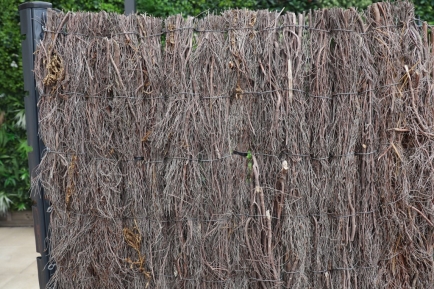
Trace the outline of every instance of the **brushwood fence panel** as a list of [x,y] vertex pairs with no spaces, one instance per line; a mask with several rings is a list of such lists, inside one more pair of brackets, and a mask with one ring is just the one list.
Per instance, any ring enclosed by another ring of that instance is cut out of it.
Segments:
[[434,283],[433,255],[434,205],[434,116],[433,89],[434,59],[432,27],[415,21],[413,6],[407,2],[373,4],[365,11],[334,9],[314,11],[301,15],[264,11],[233,10],[199,19],[177,15],[163,19],[142,15],[129,16],[101,13],[64,13],[49,11],[44,39],[36,54],[35,74],[41,94],[39,105],[40,134],[47,148],[35,182],[41,182],[52,207],[50,253],[57,270],[49,283],[52,288],[411,288],[431,288]]

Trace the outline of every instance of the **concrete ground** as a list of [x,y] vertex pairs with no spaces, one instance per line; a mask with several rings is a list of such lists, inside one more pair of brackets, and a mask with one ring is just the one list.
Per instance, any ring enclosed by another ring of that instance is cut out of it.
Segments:
[[0,289],[39,289],[36,259],[37,257],[33,227],[0,227]]

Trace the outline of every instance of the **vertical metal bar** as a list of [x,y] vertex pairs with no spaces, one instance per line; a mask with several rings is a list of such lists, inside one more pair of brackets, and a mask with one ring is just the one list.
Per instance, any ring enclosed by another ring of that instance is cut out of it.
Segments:
[[[37,90],[33,72],[34,66],[34,52],[43,35],[43,23],[45,22],[47,9],[52,7],[51,3],[37,1],[24,3],[19,6],[21,31],[27,37],[22,42],[23,71],[24,77],[24,88],[27,94],[24,100],[25,104],[26,126],[28,143],[34,150],[28,154],[28,160],[31,179],[35,178],[35,170],[40,162],[44,146],[38,134],[38,111],[37,104],[39,97]],[[35,205],[32,206],[36,246],[36,251],[42,255],[37,258],[39,285],[40,289],[45,288],[50,278],[51,274],[47,266],[49,258],[48,245],[46,241],[48,235],[49,217],[48,210],[49,204],[45,198],[43,190],[39,190],[32,188],[31,196]]]
[[126,0],[124,1],[125,15],[129,15],[135,13],[136,13],[136,0]]

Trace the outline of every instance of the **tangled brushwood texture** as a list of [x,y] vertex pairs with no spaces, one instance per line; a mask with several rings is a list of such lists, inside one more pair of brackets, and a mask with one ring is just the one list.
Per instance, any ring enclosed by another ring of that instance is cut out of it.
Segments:
[[57,266],[49,288],[412,288],[432,288],[434,281],[433,257],[434,231],[434,56],[432,27],[414,20],[413,6],[407,2],[374,4],[364,12],[339,9],[321,10],[302,15],[264,11],[233,10],[199,19],[177,15],[162,19],[141,15],[124,16],[104,13],[69,13],[48,12],[45,36],[36,54],[35,74],[41,95],[39,103],[40,134],[47,148],[34,183],[34,190],[39,182],[52,205],[50,249],[51,263]]

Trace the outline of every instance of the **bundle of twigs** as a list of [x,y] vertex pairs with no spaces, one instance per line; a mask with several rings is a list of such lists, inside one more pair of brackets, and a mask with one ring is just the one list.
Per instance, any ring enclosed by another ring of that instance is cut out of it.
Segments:
[[233,10],[199,19],[177,15],[164,19],[141,15],[126,16],[106,13],[48,13],[45,36],[36,54],[35,74],[41,95],[39,103],[40,134],[47,148],[33,186],[42,185],[52,206],[50,247],[51,263],[57,266],[50,283],[51,288],[408,288],[430,288],[434,282],[434,170],[433,29],[424,23],[421,27],[414,19],[413,6],[407,2],[373,4],[364,12],[339,9],[321,10],[301,15],[264,11]]

